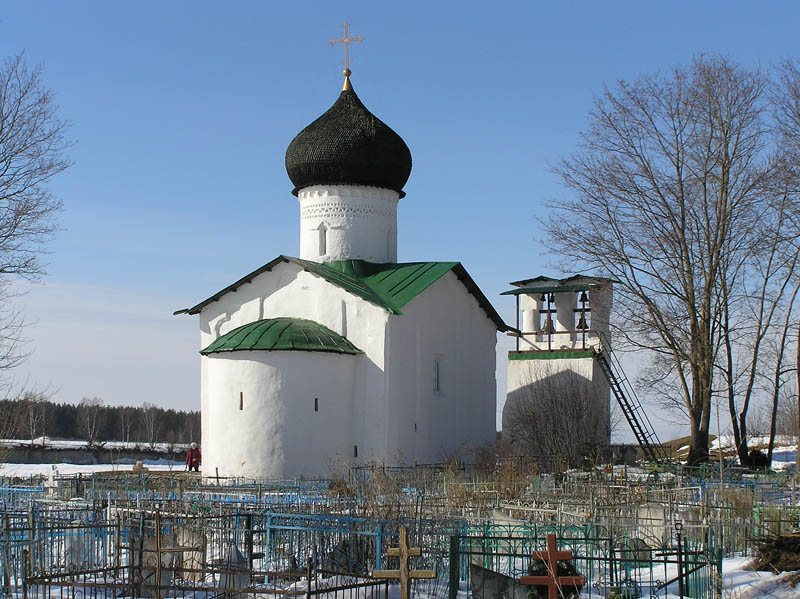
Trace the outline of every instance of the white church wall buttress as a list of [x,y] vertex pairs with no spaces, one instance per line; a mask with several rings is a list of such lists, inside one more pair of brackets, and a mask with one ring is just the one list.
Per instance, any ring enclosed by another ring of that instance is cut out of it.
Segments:
[[[416,458],[419,463],[438,462],[470,445],[484,443],[494,438],[496,403],[495,358],[496,328],[455,275],[451,271],[404,307],[404,315],[391,318],[389,338],[393,358],[387,372],[389,389],[389,422],[398,424],[399,429],[390,442],[389,454],[391,459],[403,458],[408,462]],[[436,385],[435,371],[437,360],[439,365],[438,391]]]

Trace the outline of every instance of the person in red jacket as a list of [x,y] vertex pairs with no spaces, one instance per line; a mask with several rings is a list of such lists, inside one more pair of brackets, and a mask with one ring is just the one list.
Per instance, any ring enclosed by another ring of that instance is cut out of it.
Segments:
[[199,471],[199,467],[201,460],[201,453],[196,443],[192,442],[190,448],[187,453],[185,461],[188,470]]

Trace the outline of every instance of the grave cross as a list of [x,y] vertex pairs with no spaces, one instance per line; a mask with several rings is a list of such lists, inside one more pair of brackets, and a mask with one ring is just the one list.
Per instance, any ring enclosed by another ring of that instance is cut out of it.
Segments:
[[400,557],[400,565],[399,570],[374,570],[371,575],[375,578],[399,579],[401,587],[401,599],[409,599],[410,587],[409,582],[414,579],[431,579],[436,578],[436,570],[410,570],[408,561],[410,557],[419,557],[422,555],[420,547],[412,548],[408,546],[407,535],[407,529],[403,526],[400,530],[399,548],[389,548],[386,554],[390,557]]
[[548,574],[543,576],[522,576],[519,581],[521,585],[530,586],[548,586],[548,599],[557,599],[562,587],[579,587],[585,585],[585,576],[557,576],[557,561],[572,559],[572,550],[557,551],[555,534],[549,533],[547,537],[547,551],[534,551],[531,557],[535,560],[543,560],[546,564]]

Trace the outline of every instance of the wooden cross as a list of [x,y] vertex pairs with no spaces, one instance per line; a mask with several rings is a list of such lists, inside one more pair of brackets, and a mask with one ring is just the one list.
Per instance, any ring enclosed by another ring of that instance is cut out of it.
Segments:
[[363,42],[363,39],[360,35],[356,37],[349,37],[349,22],[344,22],[344,34],[343,38],[336,40],[332,39],[329,43],[333,46],[338,43],[343,43],[345,50],[345,70],[349,72],[349,67],[350,63],[349,58],[349,44],[353,42]]
[[399,570],[376,570],[371,573],[373,578],[399,579],[401,588],[400,599],[409,599],[410,595],[410,587],[409,582],[414,579],[435,579],[437,574],[435,570],[410,570],[408,562],[410,557],[419,557],[422,555],[420,547],[412,548],[408,546],[407,535],[407,530],[404,526],[400,530],[399,548],[389,548],[386,554],[390,557],[400,557],[400,566]]
[[556,534],[550,533],[546,536],[547,544],[547,551],[534,551],[531,557],[535,560],[540,560],[546,563],[548,575],[542,576],[524,576],[519,579],[520,585],[531,586],[548,586],[548,599],[557,599],[562,586],[573,587],[582,587],[585,583],[585,576],[557,576],[557,560],[572,560],[572,550],[556,551]]

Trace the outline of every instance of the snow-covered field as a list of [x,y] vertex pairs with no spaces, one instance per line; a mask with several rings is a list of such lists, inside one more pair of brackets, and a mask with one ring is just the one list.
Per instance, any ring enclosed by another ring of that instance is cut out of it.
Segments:
[[[0,439],[0,447],[16,447],[23,446],[50,449],[88,449],[86,440],[74,440],[52,439],[48,437],[39,437],[32,440],[28,439]],[[153,451],[167,453],[171,450],[179,451],[188,449],[188,445],[182,444],[157,443],[151,444],[144,442],[139,442],[105,441],[98,445],[104,449],[123,450],[128,450],[132,451],[141,450]]]
[[[132,471],[136,459],[122,457],[111,464],[86,464],[58,463],[34,464],[0,463],[0,477],[27,478],[38,476],[48,476],[55,471],[57,475],[89,474],[103,472]],[[155,460],[144,460],[144,466],[149,470],[159,471],[180,470],[186,469],[182,460],[188,446],[163,443],[150,444],[138,442],[129,442],[109,441],[102,444],[102,449],[106,451],[148,451],[162,453],[168,456],[172,453],[174,459],[171,461],[166,457]],[[56,450],[88,450],[87,442],[80,440],[55,440],[48,437],[40,437],[33,440],[15,439],[0,439],[0,447],[32,447],[37,449]]]
[[[19,478],[26,479],[37,476],[49,476],[52,472],[56,475],[65,475],[90,474],[98,472],[109,472],[132,471],[135,461],[122,459],[119,464],[99,464],[83,465],[63,463],[55,464],[22,464],[4,463],[0,464],[0,477]],[[185,470],[183,462],[170,462],[164,458],[159,460],[147,460],[142,463],[150,471],[166,471]]]

